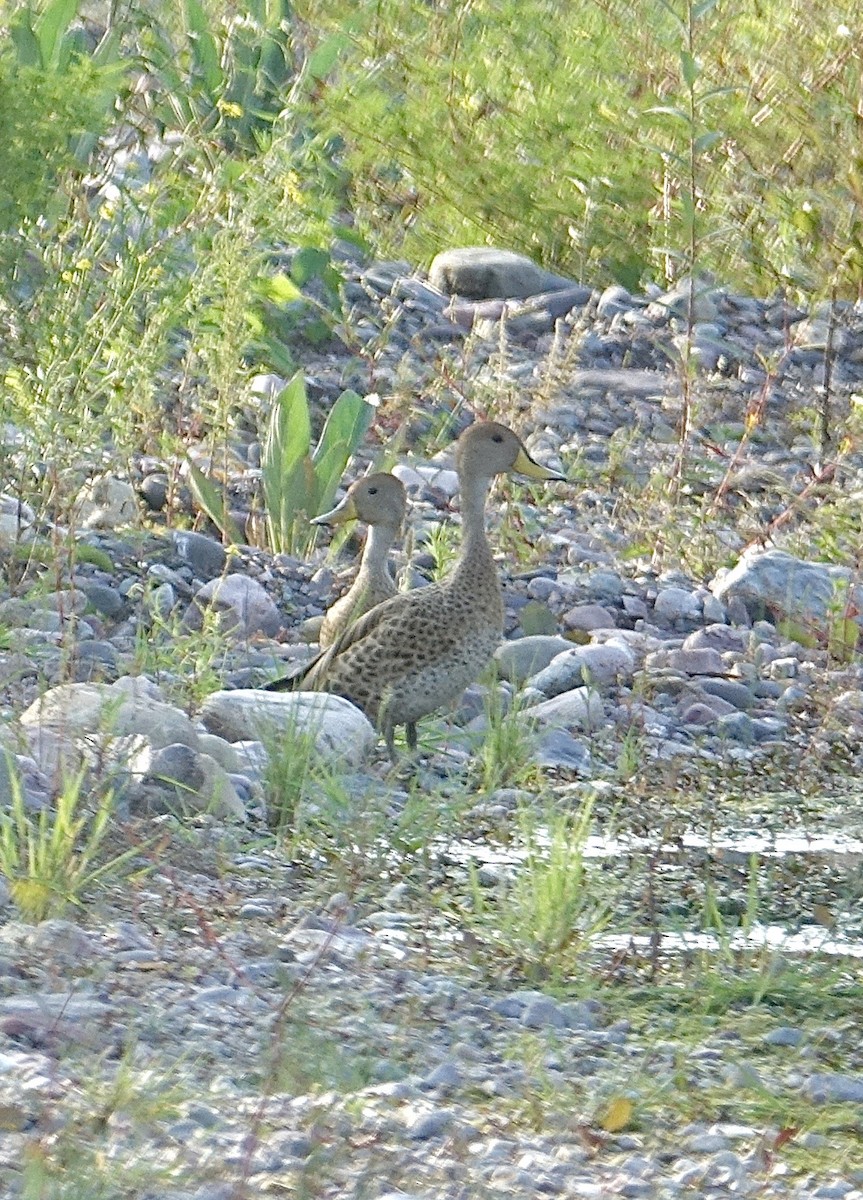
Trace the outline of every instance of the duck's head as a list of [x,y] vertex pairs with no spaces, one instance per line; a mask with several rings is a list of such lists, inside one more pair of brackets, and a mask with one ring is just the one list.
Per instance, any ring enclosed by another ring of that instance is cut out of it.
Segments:
[[539,464],[528,453],[520,439],[510,428],[497,422],[481,421],[473,424],[461,434],[456,447],[456,467],[461,478],[489,478],[502,473],[516,473],[538,480],[562,480],[566,477]]
[[342,501],[332,510],[313,519],[312,524],[340,525],[352,520],[359,520],[371,525],[384,525],[399,529],[402,525],[406,511],[406,491],[401,481],[393,475],[381,472],[361,478],[351,485]]

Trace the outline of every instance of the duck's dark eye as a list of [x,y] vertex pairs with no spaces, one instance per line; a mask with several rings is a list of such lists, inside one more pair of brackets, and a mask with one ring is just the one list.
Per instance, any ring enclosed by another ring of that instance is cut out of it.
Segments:
[[503,442],[504,438],[501,434],[496,434],[491,438],[494,442],[499,444]]
[[378,491],[378,487],[370,487],[368,490],[368,494],[371,495],[376,495]]

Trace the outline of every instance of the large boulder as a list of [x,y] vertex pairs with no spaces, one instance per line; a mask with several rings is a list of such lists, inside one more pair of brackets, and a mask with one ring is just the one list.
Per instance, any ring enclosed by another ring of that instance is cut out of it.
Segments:
[[732,570],[719,574],[709,583],[710,591],[725,603],[737,601],[742,603],[753,620],[769,617],[774,620],[790,619],[815,630],[828,631],[835,620],[843,615],[849,602],[859,611],[863,608],[863,587],[853,584],[851,569],[830,564],[801,560],[781,550],[758,551],[753,549],[746,552]]
[[511,251],[488,247],[465,247],[447,250],[438,254],[432,262],[429,273],[430,283],[443,292],[474,300],[497,298],[524,298],[544,292],[560,290],[571,287],[573,281],[545,270],[526,256]]
[[365,759],[378,738],[373,726],[357,707],[341,697],[319,692],[272,692],[250,689],[213,692],[204,702],[200,716],[207,730],[231,742],[262,741],[266,745],[299,733],[314,732],[316,753],[323,759],[341,765],[358,763]]

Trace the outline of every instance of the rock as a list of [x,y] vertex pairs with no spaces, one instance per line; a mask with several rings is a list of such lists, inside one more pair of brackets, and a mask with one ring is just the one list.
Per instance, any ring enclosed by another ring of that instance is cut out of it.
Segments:
[[707,677],[698,679],[698,685],[703,693],[720,698],[737,709],[743,711],[749,710],[755,704],[755,697],[750,687],[734,680]]
[[756,733],[753,721],[746,713],[736,712],[720,717],[717,722],[717,733],[729,740],[739,742],[744,745],[751,745],[755,740]]
[[419,1141],[424,1141],[442,1135],[455,1122],[455,1115],[452,1111],[445,1109],[435,1109],[417,1117],[409,1126],[408,1133],[411,1139]]
[[850,1103],[863,1104],[863,1075],[853,1075],[834,1073],[820,1073],[811,1075],[804,1083],[802,1089],[807,1098],[814,1103]]
[[352,704],[343,698],[325,693],[305,692],[269,692],[239,689],[234,691],[218,691],[207,697],[202,707],[201,718],[207,730],[231,742],[277,740],[298,732],[315,731],[315,752],[328,760],[356,763],[364,760],[377,740],[376,732],[365,716]]
[[738,601],[743,603],[752,619],[758,619],[767,614],[774,620],[791,618],[806,626],[813,626],[827,632],[846,600],[850,599],[858,610],[863,606],[863,587],[852,584],[852,572],[847,568],[821,563],[806,562],[780,550],[758,551],[754,549],[746,552],[734,568],[724,573],[719,572],[709,585],[712,592],[726,603]]
[[577,728],[590,729],[598,727],[604,719],[604,710],[598,694],[591,688],[579,687],[562,693],[524,710],[521,718],[565,728]]
[[227,556],[224,546],[213,538],[193,531],[174,531],[172,538],[174,547],[179,556],[188,563],[196,577],[208,581],[220,576],[225,567]]
[[145,476],[139,486],[139,493],[151,512],[161,512],[165,507],[167,502],[169,483],[168,475],[163,472],[152,472]]
[[688,675],[717,675],[723,672],[725,665],[721,657],[717,651],[709,648],[695,649],[685,649],[681,648],[667,652],[666,661],[668,667]]
[[600,628],[607,629],[616,627],[616,623],[613,613],[603,606],[595,604],[576,605],[563,614],[562,620],[565,627],[571,630],[580,630],[589,632]]
[[701,620],[702,606],[697,596],[683,588],[677,587],[668,587],[660,590],[654,603],[654,615],[671,623]]
[[79,528],[112,530],[135,521],[138,513],[137,497],[134,489],[129,482],[108,474],[94,476],[80,490],[75,502],[76,524]]
[[688,705],[681,714],[681,720],[686,725],[698,725],[705,726],[715,723],[722,716],[734,711],[733,707],[716,697],[711,704],[697,701]]
[[768,1031],[764,1036],[763,1040],[766,1045],[785,1047],[796,1047],[803,1042],[805,1034],[801,1028],[781,1026]]
[[260,632],[271,638],[278,633],[284,622],[275,604],[261,584],[251,577],[236,572],[223,577],[211,580],[198,589],[184,617],[184,624],[190,629],[200,629],[203,622],[203,610],[210,605],[223,615],[224,627],[235,631],[245,638]]
[[634,302],[631,293],[621,286],[613,285],[606,288],[601,294],[597,303],[597,315],[604,318],[609,318],[627,311],[632,308]]
[[691,633],[685,638],[682,648],[688,650],[692,649],[711,648],[719,653],[734,652],[742,652],[748,641],[748,635],[746,631],[723,624],[712,623]]
[[27,504],[5,493],[0,495],[0,549],[7,550],[22,542],[29,540],[36,518],[35,511]]
[[245,811],[224,770],[213,759],[182,743],[174,743],[158,749],[146,745],[128,759],[127,769],[133,781],[125,796],[131,810],[157,813],[213,811],[218,816],[244,817]]
[[439,291],[473,300],[492,298],[525,298],[542,292],[571,287],[572,281],[546,271],[526,256],[510,251],[487,247],[463,247],[440,252],[433,260],[429,272],[429,282]]
[[123,598],[115,587],[109,585],[87,580],[77,580],[75,585],[86,597],[88,606],[104,616],[118,617],[126,607]]
[[547,996],[541,996],[530,1001],[521,1013],[521,1023],[530,1029],[548,1028],[565,1029],[568,1024],[567,1015],[560,1004]]
[[573,645],[562,637],[546,635],[532,635],[504,642],[498,648],[494,655],[500,677],[511,681],[518,686],[531,676],[544,669],[558,654],[569,651]]
[[539,737],[531,753],[531,759],[536,765],[545,769],[555,769],[580,773],[589,772],[591,765],[590,752],[584,744],[576,739],[564,729],[550,728]]
[[529,679],[529,686],[537,689],[549,697],[554,697],[586,682],[601,687],[632,678],[636,657],[624,643],[605,642],[601,644],[573,647],[558,655],[541,671]]
[[662,294],[649,304],[646,311],[649,317],[660,319],[675,317],[685,321],[690,318],[695,322],[715,322],[718,315],[718,307],[715,297],[715,289],[709,279],[688,277],[678,281],[675,287]]
[[154,747],[158,748],[179,742],[194,748],[197,744],[197,732],[185,713],[161,700],[159,690],[142,677],[124,677],[112,684],[90,683],[66,684],[50,689],[27,708],[19,720],[26,729],[48,729],[69,743],[77,739],[93,741],[94,735],[101,734],[105,740],[141,735]]

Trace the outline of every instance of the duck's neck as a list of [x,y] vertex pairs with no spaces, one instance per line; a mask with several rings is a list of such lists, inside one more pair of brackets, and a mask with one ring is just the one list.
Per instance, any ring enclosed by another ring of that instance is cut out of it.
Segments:
[[369,526],[361,561],[360,570],[364,578],[371,580],[391,581],[388,564],[388,555],[398,531],[393,527],[386,525],[376,524]]
[[462,549],[456,575],[460,580],[466,576],[475,577],[477,573],[493,573],[496,581],[496,570],[492,553],[485,530],[485,507],[492,480],[480,477],[461,480]]

